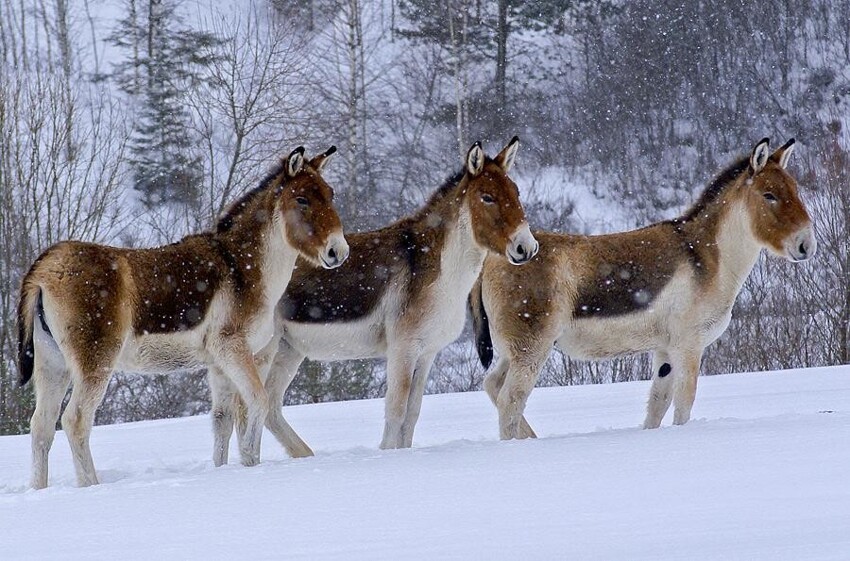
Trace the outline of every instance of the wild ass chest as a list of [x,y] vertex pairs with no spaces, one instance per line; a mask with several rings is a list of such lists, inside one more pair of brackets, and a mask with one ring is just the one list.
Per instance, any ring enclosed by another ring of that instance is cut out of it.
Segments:
[[413,320],[408,323],[417,338],[435,352],[455,340],[462,332],[466,319],[466,299],[483,266],[486,252],[473,243],[467,217],[461,216],[458,225],[449,232],[440,256],[439,273],[433,283],[423,288],[421,295],[411,295],[412,305],[408,311]]

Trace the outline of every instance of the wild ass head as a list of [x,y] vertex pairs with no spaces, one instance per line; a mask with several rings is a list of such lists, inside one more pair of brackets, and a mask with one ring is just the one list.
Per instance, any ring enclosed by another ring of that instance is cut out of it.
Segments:
[[307,260],[328,269],[336,268],[345,261],[349,253],[349,247],[344,237],[340,219],[333,205],[334,190],[322,179],[321,172],[330,156],[336,152],[336,146],[332,147],[308,161],[304,158],[304,147],[297,147],[284,161],[284,177],[278,189],[277,198],[277,208],[281,214],[285,241],[294,248]]
[[535,256],[539,248],[539,244],[531,233],[519,198],[518,187],[507,175],[513,164],[519,144],[519,138],[515,136],[495,158],[488,158],[484,153],[478,141],[468,151],[465,164],[467,179],[466,197],[470,214],[472,230],[476,241],[479,245],[495,253],[506,255],[510,263],[520,265],[529,261]]
[[769,153],[769,139],[765,138],[754,147],[749,162],[749,175],[744,187],[747,206],[754,235],[763,245],[777,255],[784,257],[793,262],[805,261],[812,257],[816,250],[816,241],[813,233],[812,222],[806,209],[799,197],[796,182],[786,169],[795,141],[791,139],[773,153]]

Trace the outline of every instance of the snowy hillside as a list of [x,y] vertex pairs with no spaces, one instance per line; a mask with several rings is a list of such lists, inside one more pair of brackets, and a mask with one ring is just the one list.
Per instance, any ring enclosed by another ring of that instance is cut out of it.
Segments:
[[292,407],[287,417],[318,453],[313,459],[289,460],[267,434],[263,465],[249,469],[236,465],[214,470],[209,458],[212,440],[207,417],[95,427],[91,446],[104,484],[89,489],[75,489],[67,443],[60,432],[51,459],[51,488],[28,492],[29,437],[0,437],[0,557],[7,560],[68,559],[449,559],[798,560],[850,559],[850,447],[850,367],[702,378],[691,424],[652,431],[638,430],[648,386],[645,382],[535,390],[527,414],[541,438],[535,441],[498,442],[495,413],[482,392],[426,397],[413,450],[381,451],[376,448],[382,425],[382,401],[364,401]]

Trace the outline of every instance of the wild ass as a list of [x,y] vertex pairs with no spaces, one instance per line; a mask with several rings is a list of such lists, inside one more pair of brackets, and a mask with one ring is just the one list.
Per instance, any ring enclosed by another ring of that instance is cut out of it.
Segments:
[[[330,273],[300,259],[277,311],[275,336],[281,341],[265,384],[271,405],[265,424],[293,457],[313,455],[311,450],[284,419],[280,408],[284,394],[305,357],[318,360],[336,360],[376,357],[387,357],[387,391],[385,403],[385,427],[380,448],[411,447],[426,380],[436,353],[459,336],[465,322],[465,298],[479,274],[488,251],[505,257],[516,266],[528,262],[539,248],[528,227],[515,183],[508,176],[519,144],[515,136],[495,158],[486,157],[478,142],[469,149],[463,170],[449,179],[418,212],[377,231],[348,235],[352,255],[344,266]],[[233,405],[232,390],[221,386],[213,391],[214,411],[221,416]]]
[[757,144],[749,157],[742,158],[721,172],[684,216],[633,231],[599,236],[585,236],[537,233],[542,248],[536,259],[521,269],[508,266],[500,258],[487,257],[481,277],[470,295],[479,355],[485,368],[490,366],[494,346],[500,357],[496,368],[485,378],[484,387],[498,410],[501,439],[535,437],[523,414],[525,404],[554,342],[567,355],[583,359],[604,359],[626,354],[653,350],[653,377],[644,428],[657,428],[675,397],[674,424],[685,424],[690,418],[703,350],[723,333],[730,322],[733,303],[763,248],[795,262],[809,259],[816,249],[811,220],[798,195],[795,181],[785,170],[794,145],[793,138],[770,156],[767,138]]
[[41,254],[23,280],[18,315],[21,385],[34,378],[37,405],[31,422],[32,450],[32,487],[41,489],[48,485],[48,454],[55,435],[55,426],[69,382],[73,382],[72,394],[61,420],[71,446],[79,486],[88,486],[98,482],[88,442],[95,413],[114,370],[160,372],[207,366],[229,379],[247,405],[245,436],[240,452],[245,466],[259,463],[262,428],[269,403],[253,355],[268,345],[274,334],[274,309],[290,279],[296,258],[330,269],[342,264],[349,253],[340,222],[332,203],[333,192],[319,174],[335,147],[305,163],[302,146],[291,153],[260,185],[237,201],[218,222],[215,231],[189,236],[174,244],[150,249],[125,249],[74,241],[58,243]]

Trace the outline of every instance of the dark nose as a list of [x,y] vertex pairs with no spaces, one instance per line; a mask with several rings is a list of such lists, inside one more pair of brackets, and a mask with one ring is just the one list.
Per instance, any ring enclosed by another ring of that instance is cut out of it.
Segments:
[[522,257],[526,257],[527,253],[526,248],[521,244],[520,244],[516,246],[516,253]]
[[330,248],[332,249],[329,249],[328,254],[329,259],[333,262],[337,262],[337,256],[336,252],[334,248]]
[[801,256],[805,257],[807,255],[808,251],[805,242],[801,242],[799,245],[798,250],[801,255]]

